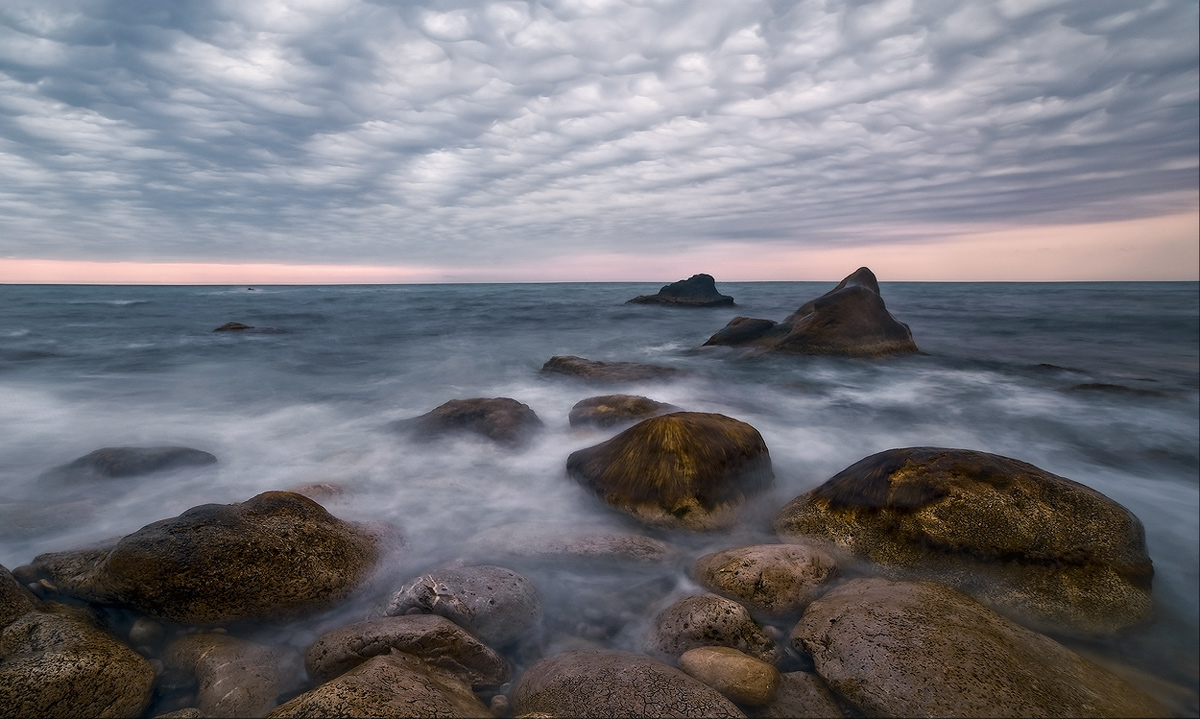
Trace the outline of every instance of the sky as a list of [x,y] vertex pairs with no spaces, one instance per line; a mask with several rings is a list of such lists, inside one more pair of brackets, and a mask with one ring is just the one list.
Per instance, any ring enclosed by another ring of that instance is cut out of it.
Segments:
[[524,281],[674,281],[704,271],[721,280],[837,280],[865,264],[882,280],[1200,280],[1200,33],[1196,0],[321,0],[4,0],[0,5],[0,282],[256,283]]

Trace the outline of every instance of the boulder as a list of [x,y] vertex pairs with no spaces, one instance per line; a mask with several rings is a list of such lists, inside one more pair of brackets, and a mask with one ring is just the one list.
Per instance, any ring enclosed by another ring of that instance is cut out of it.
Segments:
[[515,641],[535,629],[540,621],[542,612],[538,596],[532,584],[525,577],[510,569],[489,565],[441,568],[417,578],[400,589],[393,597],[385,612],[386,616],[401,616],[414,610],[440,615],[471,632],[484,642],[499,646]]
[[574,405],[569,414],[569,422],[572,427],[591,426],[605,428],[641,420],[654,416],[678,410],[675,406],[635,395],[616,394],[592,397],[580,401]]
[[830,554],[814,544],[768,544],[733,548],[699,557],[694,566],[694,575],[698,582],[713,591],[738,601],[754,614],[770,618],[781,618],[800,614],[804,607],[823,592],[827,581],[837,574],[837,564]]
[[543,426],[542,421],[530,407],[511,398],[474,398],[449,401],[422,416],[392,423],[391,427],[420,439],[432,439],[465,434],[481,436],[501,445],[513,448],[524,446]]
[[742,605],[732,600],[713,595],[691,595],[677,601],[665,609],[655,618],[647,642],[647,649],[675,659],[690,649],[707,646],[721,646],[736,649],[750,656],[774,665],[782,659],[783,652]]
[[322,634],[307,650],[305,664],[309,676],[320,682],[329,681],[371,658],[394,650],[404,652],[450,672],[469,685],[475,687],[497,686],[508,680],[509,666],[503,658],[464,629],[444,617],[431,614],[416,614],[401,616],[376,618],[348,625]]
[[773,528],[782,539],[812,537],[826,540],[886,568],[893,578],[929,578],[961,589],[989,605],[1015,614],[1040,626],[1089,633],[1109,632],[1147,620],[1152,610],[1150,587],[1153,572],[1141,522],[1128,510],[1097,491],[1018,460],[972,450],[916,447],[882,451],[850,466],[819,487],[790,501],[777,515]]
[[782,673],[779,688],[773,700],[765,705],[751,708],[748,715],[757,719],[826,719],[848,715],[825,683],[817,674],[801,671]]
[[790,637],[794,647],[811,655],[821,678],[868,716],[1048,716],[1127,717],[1167,716],[1165,709],[1128,683],[1077,655],[1047,637],[1021,627],[957,591],[934,583],[900,583],[878,578],[850,580],[811,604]]
[[762,661],[732,648],[720,646],[705,646],[687,650],[678,659],[679,668],[689,675],[720,691],[723,695],[741,705],[759,707],[773,702],[781,682],[781,675],[774,665]]
[[98,449],[71,462],[52,469],[43,474],[40,478],[60,481],[79,482],[101,479],[120,478],[140,476],[167,470],[211,465],[217,463],[217,458],[210,453],[192,448],[176,446],[159,446],[155,447],[107,447]]
[[874,275],[868,268],[863,267],[846,277],[830,292],[806,303],[795,312],[777,324],[767,320],[739,317],[709,339],[704,345],[749,346],[761,352],[814,355],[836,355],[860,357],[875,357],[919,352],[907,325],[896,320],[887,310]]
[[279,706],[266,716],[285,718],[310,717],[314,718],[335,717],[454,717],[475,718],[492,716],[487,707],[474,695],[469,687],[449,672],[402,652],[395,651],[370,658],[347,672]]
[[290,492],[265,492],[243,503],[227,505],[210,504],[194,507],[176,517],[152,523],[110,545],[81,550],[43,554],[35,558],[32,567],[55,584],[62,593],[93,602],[134,609],[152,617],[188,624],[217,625],[244,619],[289,619],[329,608],[349,595],[371,572],[380,554],[379,538],[329,514],[316,502]]
[[278,705],[277,698],[296,685],[298,662],[290,652],[219,633],[197,633],[180,637],[168,646],[163,658],[165,669],[194,677],[198,685],[197,708],[205,717],[261,717]]
[[[0,583],[3,587],[5,614],[12,618],[0,626],[0,717],[123,717],[140,715],[149,704],[155,677],[154,671],[147,660],[99,628],[87,613],[75,608],[39,602],[13,588],[16,583],[5,569],[0,568]],[[14,616],[22,608],[29,609]]]
[[0,630],[23,615],[35,609],[39,604],[39,599],[34,595],[14,577],[8,569],[0,565]]
[[255,329],[255,327],[234,321],[230,321],[213,330],[213,332],[218,332],[235,331]]
[[685,280],[681,280],[662,287],[657,294],[640,296],[627,301],[627,304],[653,304],[686,307],[708,307],[735,306],[733,297],[721,294],[716,290],[714,278],[707,274],[696,274]]
[[737,509],[747,496],[767,488],[774,479],[768,450],[759,432],[747,423],[719,414],[679,412],[643,420],[606,442],[571,453],[567,461],[567,473],[609,504],[651,525],[704,530],[731,526],[736,520]]
[[629,362],[606,362],[591,360],[575,356],[554,356],[547,361],[540,370],[542,374],[555,375],[564,375],[599,383],[625,383],[669,380],[681,375],[682,371],[677,369],[653,365]]
[[583,717],[744,717],[743,713],[731,702],[717,691],[677,669],[644,655],[610,650],[578,650],[564,652],[542,659],[530,667],[516,683],[511,697],[516,716]]

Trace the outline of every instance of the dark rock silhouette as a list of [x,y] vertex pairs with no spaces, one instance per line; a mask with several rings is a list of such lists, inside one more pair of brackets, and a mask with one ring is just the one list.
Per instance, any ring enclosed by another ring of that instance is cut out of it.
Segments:
[[256,327],[234,321],[230,321],[212,331],[215,332],[236,331],[254,329]]
[[139,476],[161,471],[215,464],[218,459],[210,453],[192,448],[177,446],[160,446],[156,447],[107,447],[98,449],[71,462],[52,469],[43,474],[41,478],[76,482],[97,479],[119,478]]
[[721,294],[716,290],[714,278],[707,274],[696,274],[685,280],[681,280],[662,287],[657,294],[640,296],[627,301],[627,304],[654,304],[689,307],[704,307],[735,306],[733,297]]
[[606,362],[591,360],[575,356],[554,356],[544,364],[541,370],[541,374],[559,374],[579,378],[598,383],[613,383],[671,379],[681,374],[681,370],[661,366],[628,362]]
[[806,303],[778,324],[770,320],[742,317],[736,318],[706,341],[705,346],[745,346],[764,352],[795,354],[873,357],[919,352],[907,325],[898,321],[887,311],[874,274],[865,266],[846,277],[830,292]]
[[418,439],[434,439],[465,434],[481,436],[499,444],[513,448],[524,446],[544,425],[531,408],[515,399],[501,397],[497,398],[476,398],[452,400],[419,417],[394,422],[390,425],[392,429],[410,434]]

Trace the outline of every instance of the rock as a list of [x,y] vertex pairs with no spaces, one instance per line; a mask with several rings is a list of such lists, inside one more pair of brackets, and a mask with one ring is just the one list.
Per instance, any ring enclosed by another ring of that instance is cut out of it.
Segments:
[[695,562],[694,573],[696,580],[709,589],[740,602],[752,613],[771,618],[781,618],[799,614],[804,607],[824,591],[826,582],[838,572],[836,562],[828,552],[812,544],[770,544],[734,548],[702,556]]
[[757,430],[748,424],[719,414],[679,412],[644,420],[606,442],[571,453],[567,461],[568,474],[611,505],[648,524],[702,530],[726,527],[735,522],[738,508],[746,496],[763,490],[774,480],[768,450]]
[[1073,653],[1047,637],[1025,629],[952,589],[928,582],[902,583],[873,578],[848,581],[811,604],[791,635],[793,646],[811,654],[818,672],[832,688],[870,716],[1058,716],[1123,717],[1166,716],[1164,708],[1121,679]]
[[753,717],[761,719],[823,719],[846,716],[845,712],[825,683],[818,675],[802,671],[782,673],[779,688],[773,701],[763,706],[753,708],[748,714]]
[[407,653],[450,672],[472,687],[498,686],[508,680],[509,666],[501,656],[463,629],[444,617],[430,614],[413,615],[377,618],[345,626],[323,634],[309,647],[304,661],[309,675],[318,681],[325,682],[337,677],[370,658],[396,650]]
[[472,556],[492,559],[519,558],[558,561],[575,565],[580,561],[625,562],[644,564],[658,563],[675,558],[677,553],[671,546],[659,540],[641,535],[561,525],[513,524],[493,528],[473,537],[467,545],[467,550]]
[[569,422],[572,427],[591,426],[605,428],[620,424],[641,420],[654,416],[678,410],[675,406],[657,401],[641,396],[617,394],[593,397],[582,400],[575,404],[569,414]]
[[198,684],[197,708],[205,717],[261,717],[278,705],[277,698],[293,687],[298,677],[296,658],[285,651],[219,633],[197,633],[183,636],[169,645],[164,656],[164,665],[167,670],[194,676]]
[[489,710],[472,692],[470,688],[450,673],[402,652],[394,652],[373,657],[332,680],[281,705],[266,716],[279,718],[322,717],[491,717]]
[[243,330],[256,329],[252,326],[235,321],[231,321],[224,324],[219,327],[214,329],[213,332],[238,331]]
[[538,661],[526,671],[517,683],[511,696],[514,712],[518,716],[585,717],[743,717],[743,713],[719,692],[672,667],[642,655],[610,650],[582,650],[563,652]]
[[732,600],[713,595],[693,595],[682,598],[668,607],[655,618],[647,643],[647,648],[675,659],[690,649],[706,646],[720,646],[733,648],[774,665],[782,659],[783,652],[753,619],[745,607]]
[[554,356],[544,364],[540,371],[544,374],[560,374],[601,383],[613,383],[657,381],[672,379],[682,374],[682,370],[654,365],[626,362],[605,362],[590,360],[575,356]]
[[517,448],[525,445],[544,425],[530,407],[513,399],[501,397],[497,398],[477,398],[448,401],[423,416],[391,423],[393,429],[406,432],[419,439],[435,439],[447,436],[470,434],[481,436],[507,447]]
[[627,301],[627,304],[655,304],[688,307],[704,307],[735,306],[733,297],[721,294],[716,290],[714,277],[707,274],[696,274],[685,280],[681,280],[662,287],[656,295],[639,296]]
[[4,567],[0,564],[0,629],[6,626],[28,612],[33,611],[39,604],[38,598],[34,595]]
[[197,506],[174,518],[154,522],[108,546],[39,555],[32,566],[58,586],[60,592],[89,601],[134,609],[155,618],[188,624],[215,625],[245,619],[288,619],[329,608],[349,595],[370,574],[380,554],[378,538],[328,514],[319,504],[292,492],[265,492],[241,504]]
[[768,704],[774,699],[781,682],[780,672],[773,665],[747,655],[735,649],[721,646],[705,646],[688,650],[679,657],[679,668],[689,675],[716,689],[725,696],[739,704],[758,707]]
[[486,644],[501,645],[510,643],[535,629],[541,618],[541,605],[533,585],[518,573],[506,568],[488,565],[477,565],[458,568],[442,568],[417,578],[400,589],[394,596],[385,612],[386,616],[401,616],[414,609],[443,616],[471,632]]
[[815,537],[829,541],[889,569],[889,577],[932,579],[962,589],[983,602],[1040,625],[1086,633],[1106,633],[1144,621],[1152,611],[1150,587],[1153,570],[1140,521],[1125,508],[1093,489],[1019,461],[979,451],[917,447],[887,450],[865,458],[782,508],[773,524],[782,538]]
[[92,480],[141,476],[161,471],[211,465],[217,463],[217,458],[210,453],[192,448],[175,446],[154,447],[109,447],[98,449],[73,461],[50,470],[42,475],[41,479],[80,482]]
[[805,304],[778,324],[769,324],[770,320],[739,317],[709,339],[704,345],[750,346],[762,352],[814,355],[838,355],[860,357],[875,357],[919,352],[907,325],[898,321],[887,311],[874,274],[864,266],[846,277],[830,292]]
[[[74,716],[119,717],[140,715],[149,704],[155,676],[152,667],[144,658],[100,629],[85,612],[63,606],[33,602],[33,608],[6,622],[0,630],[0,717],[63,717]],[[5,588],[8,614],[31,600]],[[4,569],[1,584],[8,585],[11,578]],[[19,595],[15,602],[10,600],[13,594]]]

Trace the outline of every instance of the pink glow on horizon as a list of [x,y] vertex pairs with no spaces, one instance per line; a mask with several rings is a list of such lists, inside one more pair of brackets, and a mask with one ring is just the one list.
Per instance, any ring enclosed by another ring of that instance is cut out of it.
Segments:
[[59,284],[206,284],[229,285],[280,284],[383,284],[461,282],[508,282],[671,281],[704,271],[721,281],[836,281],[865,264],[883,281],[1039,281],[1200,280],[1200,212],[1129,221],[980,231],[956,231],[952,228],[926,228],[929,239],[912,240],[913,228],[906,229],[909,239],[888,238],[841,247],[806,248],[783,242],[733,243],[700,246],[693,250],[656,254],[603,253],[545,258],[511,267],[426,267],[236,263],[159,263],[0,259],[0,283]]

